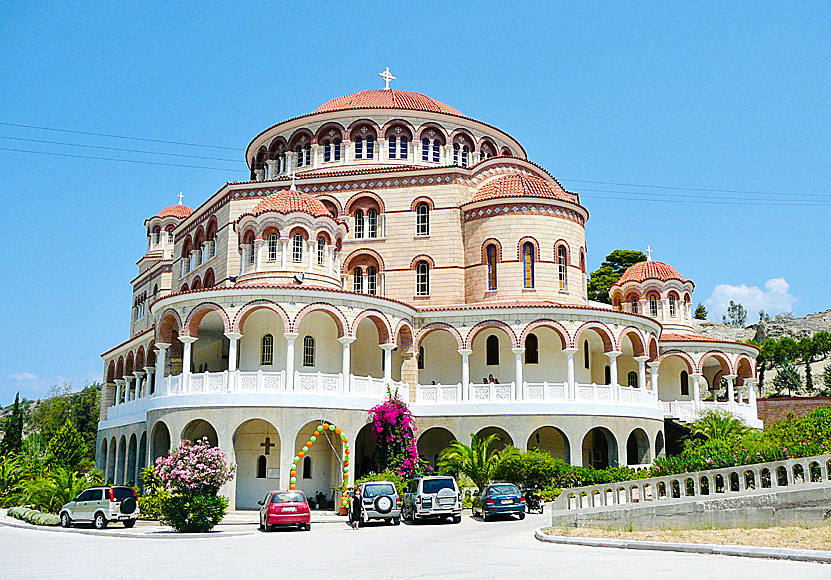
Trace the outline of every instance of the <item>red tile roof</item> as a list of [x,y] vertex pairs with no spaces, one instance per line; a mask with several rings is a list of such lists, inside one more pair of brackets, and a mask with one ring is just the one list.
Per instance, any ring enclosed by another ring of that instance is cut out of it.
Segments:
[[532,197],[552,199],[573,202],[575,201],[559,186],[541,178],[521,173],[514,173],[501,176],[486,182],[478,188],[477,192],[468,204],[492,199],[512,197]]
[[748,346],[759,350],[757,346],[744,343],[711,337],[689,334],[681,334],[663,333],[660,337],[660,342],[708,342],[730,344],[740,344],[744,346]]
[[291,190],[287,189],[276,192],[269,195],[260,201],[250,213],[250,215],[257,216],[270,211],[285,214],[300,212],[315,216],[313,217],[333,216],[322,202],[314,196],[310,194],[296,190]]
[[157,217],[164,217],[173,216],[182,219],[186,218],[192,214],[194,210],[186,206],[179,204],[166,207],[160,211],[157,215]]
[[672,266],[662,262],[649,260],[637,263],[627,269],[615,285],[622,285],[629,281],[639,282],[643,282],[648,279],[655,279],[664,281],[673,280],[678,280],[682,282],[688,281]]
[[382,90],[366,90],[335,98],[325,103],[316,109],[314,113],[355,109],[400,109],[441,113],[463,116],[459,111],[452,107],[420,93],[390,89]]

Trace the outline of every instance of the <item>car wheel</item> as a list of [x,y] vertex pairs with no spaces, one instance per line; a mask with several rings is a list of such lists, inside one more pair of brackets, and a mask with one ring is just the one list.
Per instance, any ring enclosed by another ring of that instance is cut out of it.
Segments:
[[122,521],[125,528],[133,528],[136,522],[136,519],[130,519]]
[[108,522],[104,514],[99,512],[95,516],[93,522],[95,529],[99,530],[103,529],[107,527]]
[[311,523],[306,523],[303,527],[305,531],[310,531],[311,529]]
[[258,525],[258,529],[261,531],[265,530],[264,529],[262,518],[260,518],[259,521]]
[[483,508],[482,515],[482,520],[486,522],[487,522],[489,518],[487,513]]
[[520,520],[524,520],[526,515],[525,512],[520,512],[518,515]]
[[401,518],[399,517],[393,517],[392,520],[392,524],[396,526],[400,525],[401,521]]
[[61,525],[63,528],[67,528],[71,527],[71,520],[67,512],[63,512],[60,517],[60,521]]
[[461,523],[462,519],[461,515],[457,515],[459,516],[454,516],[452,520],[454,524],[458,524]]

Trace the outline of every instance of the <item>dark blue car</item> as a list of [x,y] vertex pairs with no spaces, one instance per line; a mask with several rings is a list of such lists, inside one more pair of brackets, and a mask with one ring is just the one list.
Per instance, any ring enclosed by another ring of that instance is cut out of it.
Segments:
[[526,506],[524,497],[515,485],[510,483],[491,483],[473,497],[472,515],[476,516],[478,513],[486,521],[495,515],[503,514],[512,515],[518,515],[520,519],[524,519]]

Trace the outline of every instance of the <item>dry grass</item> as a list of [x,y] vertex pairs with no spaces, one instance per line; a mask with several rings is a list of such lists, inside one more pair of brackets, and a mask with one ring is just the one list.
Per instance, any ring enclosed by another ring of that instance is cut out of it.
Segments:
[[831,550],[831,526],[804,527],[791,526],[787,527],[714,529],[706,530],[627,530],[592,528],[546,528],[543,532],[553,535],[562,535],[574,537],[593,537],[648,541],[738,545],[820,550]]

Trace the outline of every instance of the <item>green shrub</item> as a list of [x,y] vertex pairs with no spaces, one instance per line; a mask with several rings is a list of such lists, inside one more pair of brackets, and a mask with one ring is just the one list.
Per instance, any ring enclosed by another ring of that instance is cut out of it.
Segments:
[[407,482],[403,479],[393,470],[387,470],[379,473],[370,473],[356,480],[356,485],[361,483],[373,481],[388,481],[394,484],[399,496],[403,496]]
[[167,490],[161,489],[138,497],[138,503],[142,519],[159,520],[163,517],[161,509],[163,501],[170,498],[170,494]]
[[190,496],[176,495],[162,499],[160,509],[162,516],[162,520],[178,532],[190,532],[201,533],[208,532],[222,520],[228,505],[228,499],[222,496],[206,495],[196,495]]
[[25,506],[17,506],[10,508],[7,512],[9,516],[22,520],[35,525],[56,526],[60,524],[60,519],[58,516],[37,511]]
[[556,499],[562,492],[562,488],[545,488],[540,494],[544,502],[552,501]]

